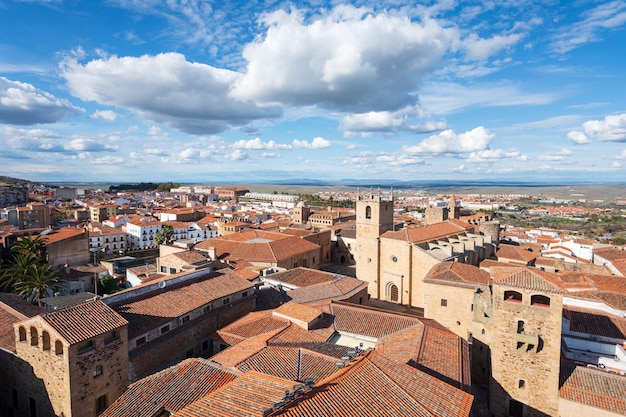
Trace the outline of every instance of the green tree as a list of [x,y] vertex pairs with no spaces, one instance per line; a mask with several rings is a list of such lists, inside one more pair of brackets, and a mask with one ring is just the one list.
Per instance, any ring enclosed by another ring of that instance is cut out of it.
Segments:
[[14,288],[17,294],[35,304],[41,299],[57,291],[61,288],[61,281],[54,270],[50,266],[49,264],[37,264],[26,278],[15,283]]
[[164,243],[171,243],[173,235],[174,235],[174,230],[172,226],[168,225],[163,225],[162,229],[155,234],[155,242],[160,245]]
[[46,258],[46,243],[45,239],[40,234],[34,237],[30,236],[25,236],[21,238],[11,245],[11,251],[15,254],[31,254],[37,258],[40,262],[45,262]]
[[101,294],[111,294],[121,290],[118,282],[112,275],[106,275],[99,279],[99,288]]
[[10,262],[6,264],[0,276],[0,288],[9,291],[13,291],[16,284],[25,280],[32,274],[35,268],[40,262],[38,258],[31,253],[26,252],[26,253],[19,252],[14,254]]

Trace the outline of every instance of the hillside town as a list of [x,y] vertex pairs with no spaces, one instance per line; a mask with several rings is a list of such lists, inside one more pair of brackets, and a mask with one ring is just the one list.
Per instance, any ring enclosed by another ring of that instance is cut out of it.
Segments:
[[[592,235],[545,226],[532,219],[610,216],[623,220],[625,199],[589,205],[576,201],[516,194],[440,194],[405,190],[362,188],[316,194],[315,205],[296,194],[260,192],[237,186],[177,185],[165,190],[108,190],[74,187],[0,185],[0,392],[0,416],[120,417],[291,416],[457,416],[461,417],[626,416],[626,246],[606,231]],[[507,216],[521,213],[530,227],[506,222]]]

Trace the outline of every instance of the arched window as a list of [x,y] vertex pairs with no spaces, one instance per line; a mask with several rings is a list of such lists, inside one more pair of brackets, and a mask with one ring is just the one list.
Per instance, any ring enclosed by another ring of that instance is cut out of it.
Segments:
[[520,389],[525,387],[525,380],[520,379],[518,382],[518,388],[520,388]]
[[367,219],[371,219],[371,208],[370,206],[366,206],[365,212],[365,216]]
[[43,350],[49,350],[51,349],[51,345],[50,336],[48,332],[47,331],[43,331],[42,334],[42,340]]
[[537,294],[539,295],[532,295],[531,298],[531,305],[533,305],[545,307],[549,307],[550,305],[550,298],[546,296]]
[[36,328],[35,327],[31,327],[30,330],[30,342],[31,346],[37,346],[38,344],[38,333]]
[[26,341],[27,336],[26,335],[26,330],[24,327],[20,326],[19,329],[19,341]]
[[62,355],[63,353],[63,346],[61,342],[62,341],[57,340],[56,342],[55,340],[55,354],[58,355]]
[[522,320],[518,320],[517,323],[517,333],[519,334],[524,333],[524,321]]
[[522,294],[516,291],[509,290],[504,292],[504,299],[505,301],[522,303]]

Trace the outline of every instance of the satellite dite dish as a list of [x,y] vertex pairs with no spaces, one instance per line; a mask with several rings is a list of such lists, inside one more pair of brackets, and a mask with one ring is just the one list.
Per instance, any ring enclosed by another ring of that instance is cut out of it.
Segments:
[[161,281],[157,284],[159,289],[160,287],[161,289],[165,287],[166,286],[166,282],[165,281]]

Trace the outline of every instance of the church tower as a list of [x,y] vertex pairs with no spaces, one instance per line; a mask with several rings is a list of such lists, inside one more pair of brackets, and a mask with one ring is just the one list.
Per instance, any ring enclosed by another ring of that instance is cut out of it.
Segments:
[[391,192],[388,198],[381,196],[380,189],[377,194],[371,192],[367,195],[358,195],[356,203],[356,240],[357,244],[356,257],[356,266],[357,278],[369,283],[368,291],[372,298],[379,298],[380,294],[380,282],[379,278],[380,260],[380,245],[379,236],[389,230],[393,230],[393,195]]
[[524,268],[516,268],[493,277],[492,294],[493,309],[491,351],[492,377],[490,383],[490,414],[498,416],[523,417],[541,417],[558,415],[559,391],[559,370],[561,343],[563,291],[550,278],[550,274],[546,272],[537,272]]

